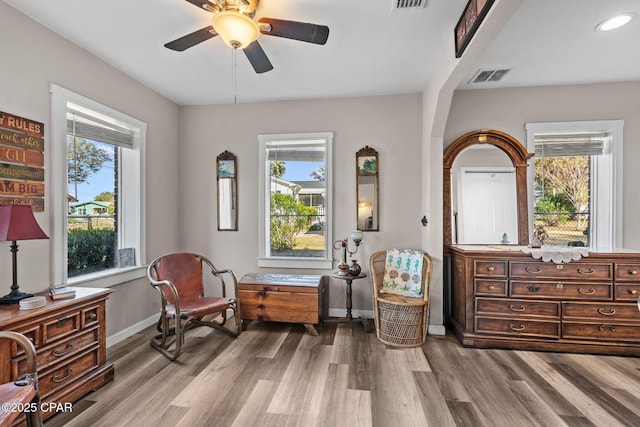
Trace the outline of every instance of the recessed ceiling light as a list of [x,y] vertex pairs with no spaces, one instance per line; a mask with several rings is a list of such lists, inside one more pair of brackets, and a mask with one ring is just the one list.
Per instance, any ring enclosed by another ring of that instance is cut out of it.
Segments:
[[635,13],[625,13],[610,18],[602,22],[596,26],[595,31],[608,31],[616,29],[621,27],[631,21],[636,15]]

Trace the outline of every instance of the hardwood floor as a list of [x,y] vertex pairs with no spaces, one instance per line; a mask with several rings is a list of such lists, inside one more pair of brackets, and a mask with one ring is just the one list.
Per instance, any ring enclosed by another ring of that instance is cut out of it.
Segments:
[[332,426],[602,426],[640,426],[640,358],[464,348],[449,334],[445,337],[429,336],[424,347],[413,349],[387,348],[376,339],[375,333],[365,334],[360,324],[332,326],[320,329],[320,336],[313,337],[300,325],[254,322],[236,340],[206,327],[189,331],[183,353],[174,364],[149,346],[151,328],[133,336],[108,350],[108,357],[115,365],[115,381],[75,403],[71,414],[58,414],[46,422],[45,426],[217,426]]

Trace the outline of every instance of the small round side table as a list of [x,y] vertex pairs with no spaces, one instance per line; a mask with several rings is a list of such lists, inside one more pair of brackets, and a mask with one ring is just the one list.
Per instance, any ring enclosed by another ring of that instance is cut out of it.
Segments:
[[358,322],[362,324],[366,333],[369,329],[369,320],[364,317],[353,318],[352,313],[352,282],[355,280],[367,277],[366,273],[361,273],[356,276],[346,275],[342,275],[336,272],[331,275],[331,277],[345,281],[347,286],[346,289],[346,317],[330,317],[324,320],[324,323],[349,323]]

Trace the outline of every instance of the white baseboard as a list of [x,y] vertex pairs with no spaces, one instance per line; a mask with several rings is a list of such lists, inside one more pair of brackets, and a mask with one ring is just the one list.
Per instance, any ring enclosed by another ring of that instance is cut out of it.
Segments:
[[[374,319],[374,314],[373,310],[352,310],[352,317],[355,318],[362,317],[370,319]],[[329,317],[346,317],[346,309],[329,309]]]
[[433,335],[437,335],[444,336],[446,333],[446,328],[442,325],[429,325],[428,330],[428,334]]
[[112,335],[107,337],[106,342],[107,349],[112,346],[134,334],[141,331],[146,328],[156,323],[158,319],[158,314],[155,314],[139,322]]

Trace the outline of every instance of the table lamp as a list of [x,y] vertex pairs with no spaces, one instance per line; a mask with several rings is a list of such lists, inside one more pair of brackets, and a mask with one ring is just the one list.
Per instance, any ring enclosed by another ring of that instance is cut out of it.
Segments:
[[351,256],[355,254],[358,250],[360,244],[364,237],[364,233],[358,229],[355,229],[351,234],[351,238],[354,242],[356,247],[354,251],[350,251],[348,248],[348,238],[334,242],[334,249],[341,250],[341,261],[338,265],[339,272],[338,274],[342,276],[347,276],[349,275],[348,271],[349,267],[346,261],[347,253]]
[[0,304],[13,304],[17,303],[22,299],[34,296],[20,291],[17,280],[17,255],[18,249],[17,240],[48,239],[48,237],[39,226],[33,214],[31,206],[27,205],[0,205],[0,241],[11,241],[12,262],[13,276],[13,280],[10,293],[0,298]]

